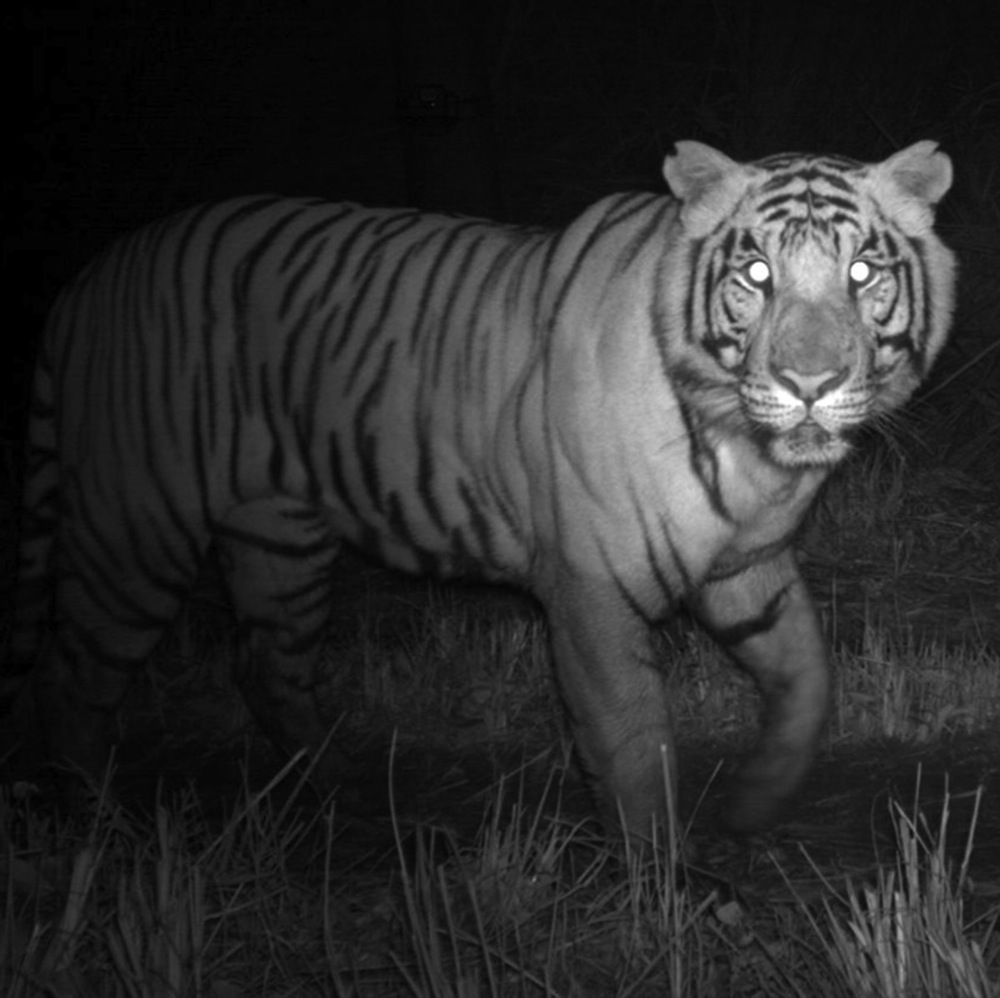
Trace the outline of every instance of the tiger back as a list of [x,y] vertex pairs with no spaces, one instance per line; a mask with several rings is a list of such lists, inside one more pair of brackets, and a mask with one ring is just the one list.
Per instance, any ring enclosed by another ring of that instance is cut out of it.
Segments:
[[951,184],[950,161],[926,141],[872,166],[837,157],[784,155],[742,165],[699,143],[684,142],[664,165],[673,195],[631,194],[605,198],[560,232],[525,229],[480,220],[277,197],[248,198],[195,208],[126,236],[99,258],[60,296],[48,324],[36,375],[22,522],[13,671],[31,674],[54,756],[99,772],[112,737],[114,713],[132,677],[175,616],[210,550],[219,557],[239,623],[238,677],[255,717],[280,745],[312,752],[319,780],[334,784],[345,762],[329,747],[314,696],[319,649],[331,611],[330,568],[344,541],[404,570],[510,581],[531,591],[547,611],[556,671],[583,764],[607,819],[643,836],[667,811],[665,786],[675,786],[668,688],[651,644],[651,628],[684,602],[759,683],[766,723],[732,800],[730,823],[750,829],[770,821],[809,765],[827,710],[828,680],[824,642],[790,544],[822,480],[848,452],[856,432],[901,404],[926,375],[947,334],[953,295],[953,258],[932,231],[933,207]]

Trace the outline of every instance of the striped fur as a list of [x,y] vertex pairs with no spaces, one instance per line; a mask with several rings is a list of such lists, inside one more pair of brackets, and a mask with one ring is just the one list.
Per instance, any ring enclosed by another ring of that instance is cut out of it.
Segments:
[[[933,206],[950,186],[950,161],[924,141],[875,166],[835,157],[784,155],[742,166],[700,143],[682,142],[664,166],[674,196],[618,195],[601,200],[561,232],[506,227],[481,220],[260,196],[203,206],[149,226],[117,242],[65,290],[51,314],[36,374],[23,519],[14,671],[33,671],[54,754],[97,770],[104,761],[114,708],[187,594],[211,543],[221,560],[241,627],[240,671],[257,717],[281,744],[318,750],[326,732],[313,706],[314,665],[330,607],[328,572],[342,540],[405,570],[513,581],[534,593],[548,612],[556,668],[583,762],[605,813],[641,835],[665,809],[663,758],[673,770],[668,697],[649,631],[683,600],[759,683],[765,704],[763,732],[732,803],[731,822],[742,829],[763,825],[794,788],[808,764],[826,713],[828,679],[823,640],[791,551],[793,536],[817,489],[859,429],[901,404],[925,376],[946,335],[952,303],[953,259],[932,231]],[[338,762],[323,758],[319,777],[334,780]]]

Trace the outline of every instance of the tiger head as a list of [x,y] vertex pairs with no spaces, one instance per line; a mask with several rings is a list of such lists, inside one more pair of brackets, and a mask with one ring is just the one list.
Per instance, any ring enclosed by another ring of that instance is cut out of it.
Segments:
[[951,186],[951,161],[930,141],[918,142],[881,163],[867,165],[839,157],[780,155],[743,165],[700,143],[685,140],[666,160],[663,173],[681,204],[679,212],[688,261],[679,295],[684,311],[675,317],[686,335],[670,347],[681,390],[709,423],[747,432],[771,460],[784,467],[828,466],[846,455],[857,428],[897,408],[923,380],[945,340],[952,307],[955,258],[932,231],[934,207]]

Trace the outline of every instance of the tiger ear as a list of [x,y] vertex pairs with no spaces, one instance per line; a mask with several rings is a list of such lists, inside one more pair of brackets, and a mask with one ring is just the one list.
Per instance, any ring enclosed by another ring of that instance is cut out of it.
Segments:
[[719,219],[731,210],[745,186],[745,171],[743,167],[720,152],[697,141],[686,140],[675,143],[675,153],[666,157],[663,168],[663,174],[673,193],[681,202],[680,218],[690,236],[703,235],[712,229]]
[[701,200],[708,192],[721,186],[729,175],[739,170],[739,165],[724,154],[705,144],[691,140],[675,142],[675,152],[664,159],[663,172],[665,178],[675,196],[686,204],[692,204]]
[[935,205],[951,187],[953,175],[951,159],[938,149],[937,143],[929,140],[922,140],[896,153],[875,167],[880,175],[890,178],[900,191],[931,206]]

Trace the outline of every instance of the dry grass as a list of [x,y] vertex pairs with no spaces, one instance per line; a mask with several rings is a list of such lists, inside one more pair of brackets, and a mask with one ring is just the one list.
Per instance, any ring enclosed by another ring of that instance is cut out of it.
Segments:
[[492,995],[860,996],[986,998],[1000,982],[1000,901],[996,898],[968,914],[976,824],[971,823],[958,867],[950,861],[948,800],[936,826],[925,820],[918,803],[890,805],[898,849],[885,865],[865,881],[812,865],[817,892],[807,895],[782,872],[787,889],[764,904],[732,895],[731,885],[713,884],[682,863],[683,843],[672,837],[644,857],[612,851],[588,826],[528,808],[502,784],[475,840],[466,846],[428,825],[410,835],[397,825],[395,856],[377,867],[346,864],[338,843],[338,818],[333,801],[306,820],[273,806],[270,791],[242,797],[233,815],[220,828],[204,820],[190,795],[160,804],[146,822],[104,802],[85,826],[55,824],[7,791],[2,802],[6,844],[4,928],[0,938],[0,988],[12,998],[40,994],[67,996],[282,995]]
[[815,917],[808,904],[801,907],[847,992],[858,998],[987,998],[996,993],[996,967],[1000,942],[1000,910],[992,909],[972,920],[965,916],[965,894],[971,886],[969,869],[982,793],[979,788],[960,866],[956,871],[945,848],[949,830],[949,798],[946,794],[937,827],[931,827],[918,807],[919,792],[910,812],[898,802],[892,801],[892,817],[898,849],[895,862],[879,869],[874,883],[859,884],[848,877],[839,889],[814,867],[830,894],[823,899],[824,918]]
[[[645,856],[625,855],[609,846],[577,808],[561,804],[567,762],[548,766],[547,787],[532,790],[528,770],[493,787],[487,807],[465,796],[451,804],[480,814],[478,832],[463,836],[460,822],[418,820],[391,796],[391,834],[339,809],[335,798],[316,806],[278,790],[289,769],[256,792],[246,782],[223,814],[206,812],[194,789],[159,795],[145,819],[96,791],[93,813],[84,825],[59,823],[24,786],[5,787],[1,803],[6,854],[0,990],[7,994],[109,995],[628,995],[735,996],[948,995],[981,998],[1000,983],[1000,868],[988,847],[997,830],[995,802],[978,790],[971,819],[966,793],[920,794],[868,805],[891,819],[895,846],[882,835],[876,857],[860,855],[856,833],[843,818],[867,778],[858,768],[777,837],[734,850],[697,826]],[[997,729],[999,663],[984,650],[898,645],[870,623],[860,650],[840,654],[830,742],[834,762],[867,745],[933,746],[942,738]],[[427,735],[426,716],[443,708],[462,714],[471,693],[477,704],[501,704],[516,686],[516,700],[555,710],[545,672],[544,636],[535,619],[502,618],[491,635],[466,605],[455,608],[451,622],[434,603],[416,631],[394,631],[395,653],[379,659],[374,645],[364,653],[373,689],[393,691],[382,714],[414,725],[408,745]],[[745,739],[754,724],[755,699],[703,638],[691,635],[674,643],[680,738],[708,727],[719,734],[721,747]],[[450,677],[451,691],[419,703],[420,656],[431,675]],[[390,794],[409,791],[402,741],[390,757]],[[483,712],[493,729],[477,736],[505,740],[510,734],[510,707]],[[966,841],[957,867],[952,866],[951,811],[959,802]],[[822,846],[823,857],[804,863],[796,839]],[[460,684],[456,662],[480,662]],[[783,871],[779,879],[761,867],[767,856]],[[935,825],[924,817],[925,800],[940,813]],[[468,750],[468,732],[453,744],[458,757]],[[986,838],[983,855],[973,849],[977,833]]]

